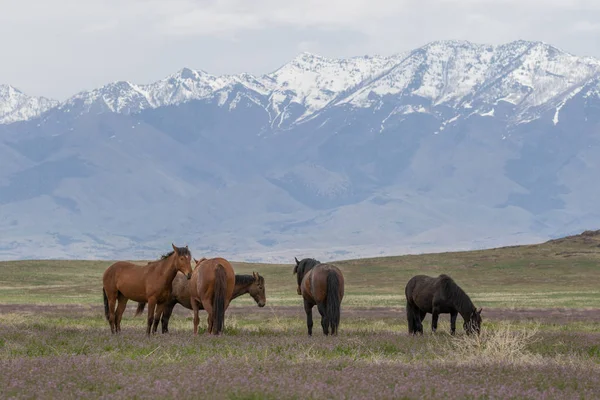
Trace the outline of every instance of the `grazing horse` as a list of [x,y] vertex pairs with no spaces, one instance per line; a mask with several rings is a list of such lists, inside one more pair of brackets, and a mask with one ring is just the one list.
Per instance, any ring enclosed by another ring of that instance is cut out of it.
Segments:
[[477,310],[469,297],[454,281],[450,276],[442,274],[437,277],[418,275],[411,278],[405,288],[405,293],[407,302],[406,309],[409,334],[423,333],[423,327],[422,323],[427,313],[432,313],[432,332],[436,332],[439,314],[450,313],[451,317],[451,334],[455,335],[457,315],[460,313],[464,320],[463,327],[467,334],[475,333],[479,334],[482,321],[481,314],[482,309]]
[[[183,274],[178,274],[173,281],[173,286],[170,300],[167,302],[161,318],[162,333],[168,333],[168,323],[175,305],[179,304],[188,309],[192,310],[189,288],[189,282]],[[247,293],[253,298],[259,307],[264,307],[266,303],[265,284],[264,277],[257,273],[250,275],[235,275],[235,286],[231,300]],[[143,311],[146,303],[139,303],[135,316],[140,315]],[[203,306],[200,302],[199,309],[203,309]],[[156,331],[155,326],[152,331]]]
[[230,263],[223,258],[213,258],[198,261],[189,284],[190,303],[194,313],[194,335],[197,335],[198,331],[199,318],[198,313],[201,304],[203,309],[207,311],[208,315],[208,323],[207,334],[214,334],[218,335],[223,332],[224,326],[225,312],[232,298],[235,285],[235,273]]
[[[145,302],[149,304],[148,311],[147,332],[149,336],[154,320],[161,315],[166,301],[169,299],[173,280],[179,270],[189,279],[192,273],[191,264],[191,253],[187,247],[177,247],[172,243],[173,251],[162,256],[160,260],[149,263],[145,266],[139,266],[129,262],[119,261],[107,268],[103,275],[103,293],[106,319],[110,322],[111,333],[121,332],[120,322],[128,300],[130,299],[137,302]],[[117,300],[118,304],[115,311]]]
[[321,323],[324,335],[328,335],[330,330],[332,335],[337,335],[338,328],[340,320],[340,307],[344,292],[344,279],[340,270],[335,266],[331,264],[322,264],[317,260],[310,258],[306,258],[300,261],[295,257],[296,264],[292,273],[297,275],[297,291],[298,295],[302,295],[304,300],[304,307],[307,317],[308,336],[312,335],[313,320],[312,317],[312,309],[316,304],[321,315]]

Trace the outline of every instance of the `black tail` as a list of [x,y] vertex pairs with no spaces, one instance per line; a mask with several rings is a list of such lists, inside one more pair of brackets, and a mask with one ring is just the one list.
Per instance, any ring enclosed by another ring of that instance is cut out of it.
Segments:
[[135,313],[135,316],[138,316],[142,314],[145,308],[146,304],[145,302],[142,302],[138,303],[138,306]]
[[108,298],[104,288],[103,289],[103,295],[104,303],[105,315],[107,322],[109,319],[109,309]]
[[215,276],[213,304],[213,333],[219,334],[223,331],[225,315],[225,301],[227,285],[227,278],[225,270],[223,266],[219,264],[215,272]]
[[408,327],[409,334],[414,334],[418,333],[421,329],[420,328],[421,323],[419,310],[417,309],[407,301],[406,308]]
[[339,290],[340,286],[339,279],[336,272],[329,270],[327,277],[327,284],[326,317],[330,326],[331,334],[336,334],[337,332],[340,321],[340,308],[341,302]]

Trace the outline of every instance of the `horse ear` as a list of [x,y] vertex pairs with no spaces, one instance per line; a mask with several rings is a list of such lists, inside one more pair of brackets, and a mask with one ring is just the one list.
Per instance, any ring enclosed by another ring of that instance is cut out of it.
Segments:
[[194,258],[193,259],[196,264],[198,263],[198,260]]
[[299,260],[295,257],[296,266],[297,265],[299,264]]
[[479,314],[481,314],[482,310],[482,308],[481,308],[476,312]]
[[172,243],[173,251],[174,249],[175,254],[178,254],[178,250],[176,246]]

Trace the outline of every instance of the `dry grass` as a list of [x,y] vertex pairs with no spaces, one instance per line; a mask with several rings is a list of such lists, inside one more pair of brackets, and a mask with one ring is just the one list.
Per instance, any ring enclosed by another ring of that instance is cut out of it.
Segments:
[[437,354],[438,360],[455,364],[491,364],[495,363],[516,364],[532,364],[543,363],[545,359],[541,355],[532,353],[530,349],[533,344],[540,339],[539,334],[539,325],[523,327],[516,327],[509,322],[496,325],[492,328],[483,328],[480,335],[459,335],[448,340],[432,339],[430,346],[438,349]]

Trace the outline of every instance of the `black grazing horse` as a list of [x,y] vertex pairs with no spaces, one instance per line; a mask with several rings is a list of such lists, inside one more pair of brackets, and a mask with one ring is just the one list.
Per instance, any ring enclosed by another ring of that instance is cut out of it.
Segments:
[[304,300],[304,308],[307,315],[307,320],[308,334],[312,335],[313,320],[312,317],[312,308],[317,304],[318,310],[322,317],[321,322],[324,334],[328,335],[330,329],[332,335],[337,335],[338,328],[340,320],[340,309],[341,303],[344,293],[344,279],[342,273],[336,266],[329,264],[323,264],[316,260],[311,258],[306,258],[299,262],[295,257],[296,264],[292,272],[297,275],[297,281],[298,285],[297,290],[298,295],[302,295]]
[[427,313],[432,313],[432,331],[436,332],[439,314],[444,313],[451,313],[451,333],[455,335],[457,314],[461,314],[464,320],[463,326],[467,334],[475,333],[479,334],[482,320],[481,315],[482,309],[477,310],[467,294],[458,286],[450,276],[442,274],[437,277],[418,275],[411,278],[406,285],[405,292],[407,302],[406,309],[409,334],[423,333],[422,321]]

